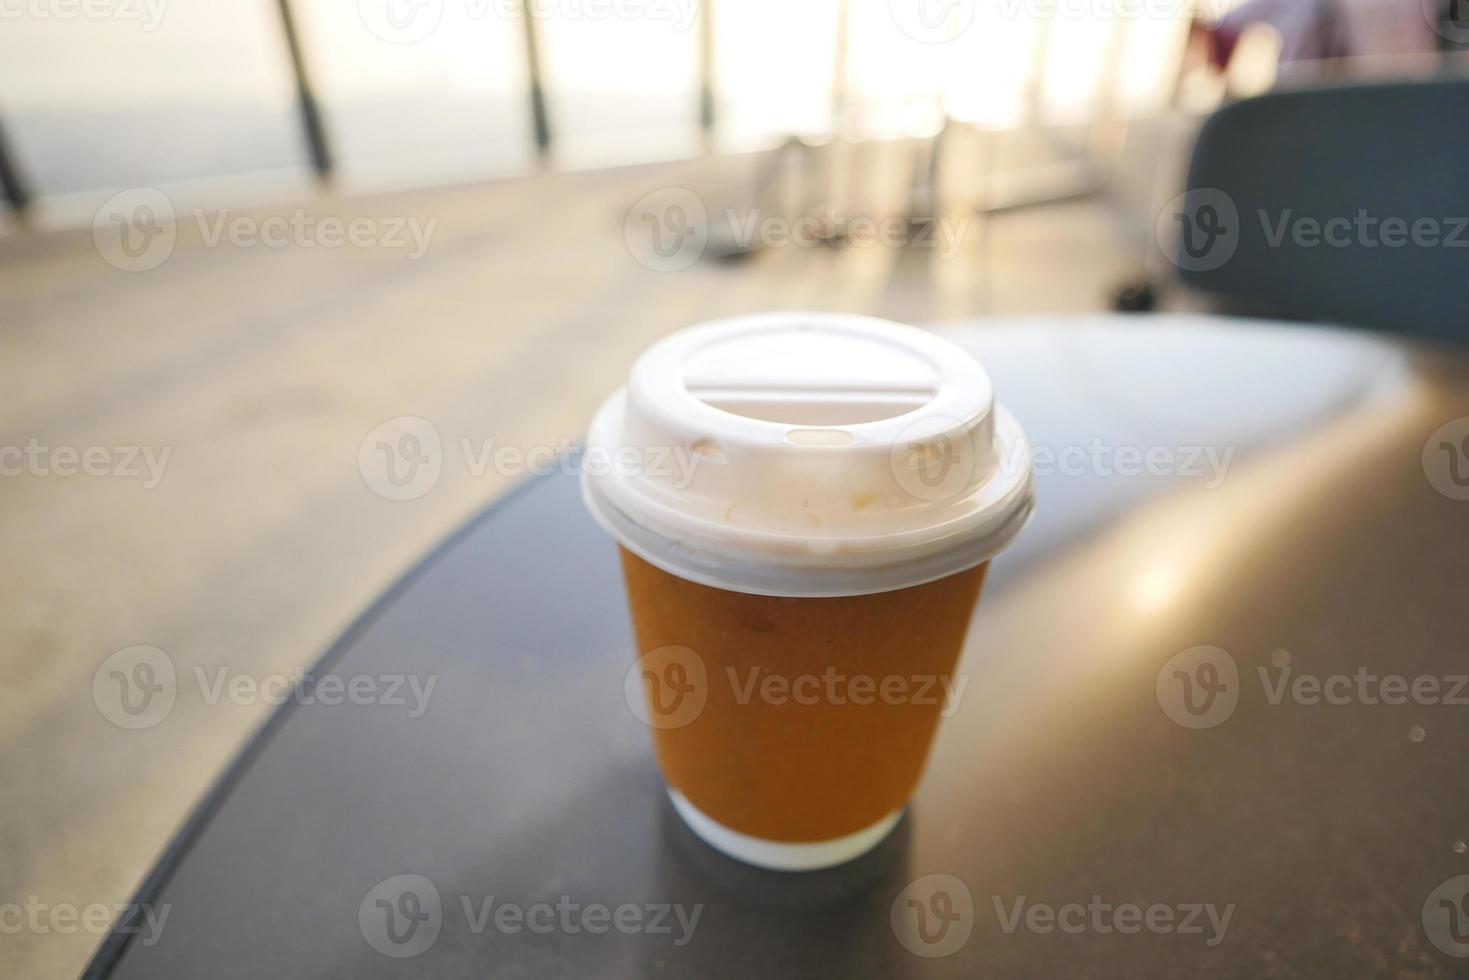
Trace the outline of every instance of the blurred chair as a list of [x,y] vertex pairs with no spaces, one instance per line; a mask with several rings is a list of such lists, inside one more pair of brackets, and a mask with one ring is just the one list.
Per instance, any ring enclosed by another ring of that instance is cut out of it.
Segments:
[[1219,202],[1239,231],[1232,253],[1222,262],[1191,262],[1180,252],[1182,281],[1217,296],[1231,312],[1325,320],[1395,332],[1469,340],[1469,319],[1460,290],[1469,272],[1469,192],[1462,170],[1469,157],[1469,132],[1461,117],[1469,98],[1469,80],[1457,79],[1279,92],[1231,104],[1209,117],[1198,136],[1187,178],[1188,195],[1179,219],[1180,249],[1190,248],[1189,234],[1209,233],[1204,218],[1220,222]]

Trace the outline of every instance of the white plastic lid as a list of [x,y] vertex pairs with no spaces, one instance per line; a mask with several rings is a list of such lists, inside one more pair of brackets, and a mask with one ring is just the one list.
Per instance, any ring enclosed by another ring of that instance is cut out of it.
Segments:
[[854,315],[789,312],[731,318],[684,329],[651,346],[634,364],[627,386],[613,394],[593,418],[582,466],[583,497],[594,518],[627,549],[674,575],[718,588],[756,594],[810,597],[868,594],[921,584],[979,565],[1004,547],[1022,529],[1032,509],[1030,449],[1016,421],[994,403],[991,384],[982,367],[967,352],[919,328]]

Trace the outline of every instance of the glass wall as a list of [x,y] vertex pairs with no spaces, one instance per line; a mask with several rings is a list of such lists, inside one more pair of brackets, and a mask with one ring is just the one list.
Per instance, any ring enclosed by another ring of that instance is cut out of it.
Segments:
[[701,149],[698,127],[699,21],[702,12],[698,0],[605,0],[529,0],[540,44],[556,165],[575,168],[631,163],[693,155]]
[[[551,166],[581,168],[689,156],[707,148],[700,127],[701,86],[706,70],[713,92],[715,150],[771,147],[789,135],[885,138],[932,134],[947,116],[988,128],[1088,121],[1104,104],[1134,114],[1164,107],[1188,22],[1178,17],[1108,17],[1038,0],[876,0],[290,0],[305,75],[316,96],[339,187],[351,189],[516,175],[539,165],[530,89],[537,59],[547,110]],[[0,5],[0,124],[20,173],[51,215],[65,202],[138,185],[215,186],[226,176],[237,201],[250,180],[308,186],[313,182],[281,0],[210,4],[134,0],[128,3]]]
[[0,17],[0,116],[16,166],[32,192],[62,210],[67,197],[146,183],[188,182],[219,175],[248,173],[299,177],[307,171],[308,157],[294,106],[294,88],[277,10],[269,3],[193,4],[140,0],[134,4],[15,4]]
[[784,138],[793,134],[819,137],[831,133],[836,91],[839,0],[805,0],[798,4],[783,0],[726,0],[712,7],[715,43],[713,60],[719,147],[729,149],[749,149],[778,144]]
[[406,0],[295,0],[301,23],[302,43],[324,112],[327,132],[342,180],[350,186],[477,178],[525,172],[535,161],[524,42],[518,6],[498,1],[410,3]]

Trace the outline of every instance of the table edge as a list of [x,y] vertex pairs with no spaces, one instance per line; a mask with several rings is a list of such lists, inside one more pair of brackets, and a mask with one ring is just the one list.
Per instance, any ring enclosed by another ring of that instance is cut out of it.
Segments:
[[[145,904],[150,904],[163,892],[178,868],[249,769],[304,699],[298,696],[285,699],[236,754],[178,828],[130,898],[123,913],[94,952],[81,976],[82,980],[98,980],[111,976],[129,947]],[[368,604],[313,663],[296,689],[296,695],[307,693],[314,678],[322,675],[403,593],[459,543],[505,507],[549,477],[547,472],[522,480],[484,506],[431,547],[429,551]]]

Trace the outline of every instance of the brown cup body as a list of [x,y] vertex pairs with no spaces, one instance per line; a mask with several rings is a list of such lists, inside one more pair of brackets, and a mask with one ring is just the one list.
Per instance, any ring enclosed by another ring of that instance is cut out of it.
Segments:
[[726,827],[762,839],[794,843],[830,840],[863,830],[905,805],[921,774],[988,565],[982,565],[924,585],[870,595],[830,598],[783,598],[731,592],[691,582],[664,571],[623,549],[622,557],[656,756],[666,781],[705,814]]

